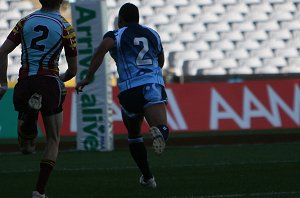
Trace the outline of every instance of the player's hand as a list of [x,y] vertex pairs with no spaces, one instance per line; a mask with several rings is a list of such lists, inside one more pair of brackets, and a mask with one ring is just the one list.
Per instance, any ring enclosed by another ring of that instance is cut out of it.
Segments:
[[0,101],[5,94],[7,90],[0,87]]
[[81,80],[81,81],[77,83],[75,88],[77,92],[77,94],[80,92],[82,92],[84,87],[90,83],[90,81],[86,79],[85,79]]

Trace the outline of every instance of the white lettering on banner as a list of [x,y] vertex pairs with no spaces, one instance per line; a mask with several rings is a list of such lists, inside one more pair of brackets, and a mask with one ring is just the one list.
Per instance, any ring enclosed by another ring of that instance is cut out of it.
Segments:
[[[267,87],[269,96],[272,100],[270,102],[273,114],[275,114],[275,116],[279,118],[280,117],[278,109],[278,106],[280,106],[283,111],[298,125],[300,125],[300,90],[298,85],[296,83],[294,86],[294,98],[293,109],[289,108],[289,107],[278,95],[272,88],[273,87],[269,86]],[[280,126],[282,125],[281,122],[280,118],[279,120],[280,122]]]
[[[168,124],[172,130],[185,130],[187,129],[187,125],[183,116],[179,108],[179,106],[174,95],[172,90],[170,89],[166,89],[166,90],[168,97],[168,105],[170,106],[174,116],[173,118],[172,114],[168,111],[167,110]],[[120,108],[114,101],[112,107],[114,113],[113,114],[113,121],[122,121],[121,109]]]
[[179,106],[174,95],[172,90],[170,89],[166,89],[166,91],[168,98],[168,105],[170,106],[173,113],[175,117],[176,121],[174,119],[171,115],[169,111],[167,111],[168,123],[169,126],[174,130],[185,130],[187,129],[187,125],[185,120],[179,108]]
[[[239,116],[230,105],[221,95],[216,89],[212,89],[211,95],[210,126],[212,130],[219,130],[219,120],[232,119],[240,128],[244,129],[251,128],[251,118],[265,118],[274,127],[282,127],[282,122],[281,117],[279,113],[279,107],[298,125],[300,125],[300,91],[299,86],[295,83],[294,90],[294,101],[293,106],[294,107],[290,108],[285,102],[275,91],[270,85],[267,86],[267,90],[269,102],[271,108],[270,112],[251,91],[248,87],[243,87],[243,115]],[[251,103],[256,108],[251,108]],[[219,105],[224,110],[219,110]]]

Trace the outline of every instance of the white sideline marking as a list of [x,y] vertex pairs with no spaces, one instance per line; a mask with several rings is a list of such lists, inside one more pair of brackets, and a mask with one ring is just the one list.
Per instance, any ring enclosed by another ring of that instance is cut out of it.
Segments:
[[164,198],[229,198],[246,197],[259,197],[272,196],[289,195],[295,195],[300,194],[300,191],[293,191],[289,192],[270,192],[258,193],[240,194],[236,194],[220,195],[202,196],[179,196],[163,197]]
[[[299,163],[300,161],[300,160],[284,160],[282,161],[275,161],[255,162],[240,162],[234,163],[228,162],[210,163],[190,164],[167,165],[161,165],[156,167],[159,168],[172,168],[189,167],[193,167],[214,166],[221,166],[242,165],[247,165],[264,164],[268,164],[289,163]],[[103,167],[97,168],[89,167],[69,168],[55,168],[55,171],[102,171],[117,170],[136,169],[136,166],[127,166],[119,167],[121,166],[118,166],[114,167],[107,167],[109,168]],[[0,170],[0,174],[21,173],[28,173],[37,172],[40,170],[38,169],[25,169],[21,170]]]

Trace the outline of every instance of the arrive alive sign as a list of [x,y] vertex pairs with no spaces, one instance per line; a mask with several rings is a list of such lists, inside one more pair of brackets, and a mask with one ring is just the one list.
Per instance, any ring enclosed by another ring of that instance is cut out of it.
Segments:
[[[84,88],[83,92],[77,95],[77,150],[89,150],[108,151],[113,150],[112,117],[112,108],[111,110],[112,99],[111,82],[108,68],[104,61],[94,76],[93,82]],[[73,25],[77,36],[78,58],[78,70],[76,78],[77,82],[84,78],[88,70],[94,50],[99,44],[101,42],[105,27],[107,27],[103,19],[105,15],[105,1],[82,0],[71,3]]]

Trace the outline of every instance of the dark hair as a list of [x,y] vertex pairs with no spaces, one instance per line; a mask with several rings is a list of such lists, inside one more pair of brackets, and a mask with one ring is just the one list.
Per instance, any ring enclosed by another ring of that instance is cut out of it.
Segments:
[[59,7],[63,0],[39,0],[43,8],[50,8],[50,9]]
[[126,22],[134,22],[138,23],[139,21],[139,11],[138,9],[134,4],[130,3],[126,3],[120,8],[119,13],[119,17],[120,17]]

